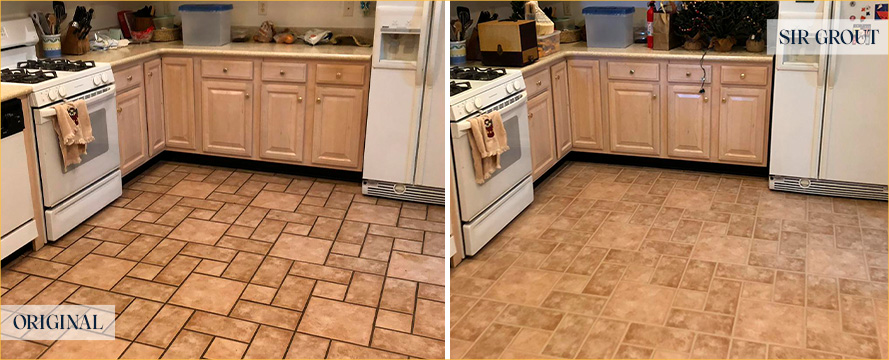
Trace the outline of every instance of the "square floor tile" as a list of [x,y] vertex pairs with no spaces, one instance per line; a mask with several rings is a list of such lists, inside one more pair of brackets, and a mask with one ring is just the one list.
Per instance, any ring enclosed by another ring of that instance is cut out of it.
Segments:
[[369,345],[376,312],[373,308],[320,298],[313,298],[307,308],[298,330],[301,332],[362,345]]
[[326,259],[333,242],[331,241],[283,233],[279,238],[268,255],[318,264],[323,264]]
[[618,285],[603,311],[603,315],[636,322],[656,324],[660,325],[664,323],[672,302],[675,290],[658,286],[622,281]]
[[60,278],[61,280],[77,284],[84,285],[105,290],[109,290],[129,272],[137,263],[131,261],[91,254],[87,256]]
[[509,268],[500,278],[488,291],[484,297],[490,299],[513,303],[535,306],[540,305],[555,284],[562,277],[559,273],[544,271],[521,268]]
[[222,236],[230,225],[215,222],[196,219],[192,218],[188,218],[183,221],[169,234],[169,238],[194,242],[211,245],[215,244]]
[[229,312],[236,302],[246,285],[245,283],[198,274],[192,274],[184,282],[169,301],[169,303],[179,305],[186,307],[225,315]]

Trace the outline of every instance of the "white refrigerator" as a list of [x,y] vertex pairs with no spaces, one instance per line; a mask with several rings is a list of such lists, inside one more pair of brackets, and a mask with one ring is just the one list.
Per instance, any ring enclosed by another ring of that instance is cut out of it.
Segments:
[[445,193],[445,131],[447,123],[445,119],[446,81],[444,52],[446,48],[445,6],[438,2],[410,1],[379,1],[376,6],[374,45],[369,98],[363,174],[363,194],[444,205]]
[[[796,55],[777,44],[770,154],[770,189],[834,196],[886,200],[889,171],[887,164],[887,126],[889,122],[887,76],[887,55],[837,55],[833,47],[829,48],[827,55]],[[836,27],[837,19],[859,18],[863,16],[873,20],[878,1],[829,1],[803,2],[781,1],[779,7],[779,19],[822,19],[820,28]]]

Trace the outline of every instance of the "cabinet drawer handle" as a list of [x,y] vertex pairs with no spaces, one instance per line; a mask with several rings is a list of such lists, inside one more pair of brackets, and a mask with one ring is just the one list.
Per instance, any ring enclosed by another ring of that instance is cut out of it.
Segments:
[[224,73],[227,73],[228,72],[228,68],[226,67],[225,67],[222,69]]
[[535,116],[534,115],[533,113],[529,113],[528,118],[531,119]]
[[555,78],[557,80],[561,79],[560,78],[560,75],[556,75]]
[[686,72],[685,75],[686,77],[690,77],[691,76],[691,72]]
[[542,81],[538,80],[537,82],[536,80],[536,85],[539,86],[542,84]]
[[131,74],[129,77],[128,75],[126,79],[129,81],[130,81],[134,78],[133,77]]
[[629,70],[629,74],[633,75],[634,73],[635,75],[635,71],[636,70],[633,69]]
[[741,79],[745,79],[746,78],[746,74],[745,73],[741,73],[740,76]]
[[336,74],[336,78],[339,79],[342,77],[342,73],[341,72],[337,72]]
[[152,77],[153,76],[153,72],[149,71],[148,74],[149,77]]
[[708,97],[704,97],[703,100],[705,103],[708,102],[709,102],[709,98]]
[[321,102],[321,98],[319,97],[317,98],[316,99],[316,103],[320,104]]
[[117,108],[117,113],[121,113],[122,112],[122,108],[120,107]]
[[298,102],[302,102],[303,101],[303,97],[299,96],[298,98]]
[[285,70],[280,70],[280,75],[285,75]]
[[721,99],[722,103],[726,103],[727,101],[727,99],[725,98],[723,98]]

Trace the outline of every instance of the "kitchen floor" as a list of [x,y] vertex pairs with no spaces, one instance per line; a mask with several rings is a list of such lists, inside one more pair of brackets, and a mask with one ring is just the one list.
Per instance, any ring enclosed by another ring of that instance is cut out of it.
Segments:
[[451,355],[455,358],[825,358],[883,358],[887,357],[887,203],[813,196],[769,191],[767,179],[574,162],[566,164],[535,190],[535,202],[477,255],[451,270]]
[[418,357],[441,358],[445,356],[445,269],[444,208],[362,196],[361,184],[164,162],[160,163],[124,186],[124,196],[63,238],[2,268],[2,304],[115,304],[119,315],[116,326],[117,340],[98,345],[90,341],[39,342],[2,341],[2,358],[283,358],[393,358]]

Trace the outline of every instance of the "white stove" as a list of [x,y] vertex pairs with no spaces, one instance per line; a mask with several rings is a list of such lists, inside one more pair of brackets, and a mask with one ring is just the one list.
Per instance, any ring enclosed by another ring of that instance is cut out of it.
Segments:
[[[37,59],[35,45],[38,40],[32,19],[18,19],[2,22],[2,55],[0,59],[0,85],[30,86],[32,90],[29,99],[33,124],[33,134],[26,134],[36,139],[38,163],[47,239],[56,240],[119,197],[122,191],[118,137],[117,116],[114,79],[110,64],[87,61],[71,61],[64,59]],[[87,107],[95,140],[87,145],[87,152],[82,156],[79,164],[64,167],[57,135],[53,127],[56,115],[55,105],[72,101],[85,100]]]
[[[527,102],[527,95],[521,71],[501,68],[483,68],[451,67],[451,85],[450,110],[452,151],[458,203],[465,254],[471,256],[475,254],[494,237],[533,201],[532,161],[531,157]],[[501,168],[482,184],[476,184],[470,146],[469,119],[499,110],[505,128],[510,149],[499,156]]]

